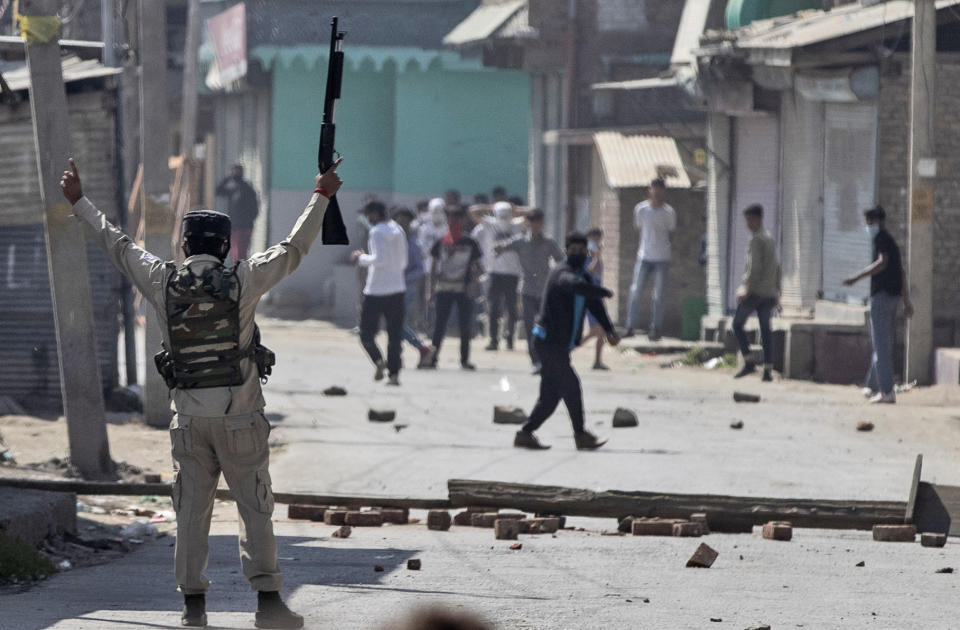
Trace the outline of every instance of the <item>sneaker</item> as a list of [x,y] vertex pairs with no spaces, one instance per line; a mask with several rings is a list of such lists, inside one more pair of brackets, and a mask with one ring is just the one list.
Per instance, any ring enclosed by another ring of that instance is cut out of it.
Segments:
[[258,605],[255,617],[255,627],[259,628],[282,629],[295,629],[302,628],[304,624],[304,617],[292,612],[281,599],[278,591],[259,591],[258,596]]
[[376,364],[374,379],[375,381],[379,381],[383,379],[385,374],[386,369],[386,365],[384,361],[380,359]]
[[608,366],[601,362],[595,362],[592,367],[593,370],[602,371],[609,371],[610,369]]
[[756,372],[756,366],[751,362],[747,361],[744,365],[734,376],[735,379],[738,379],[754,373]]
[[514,447],[519,448],[523,448],[533,450],[547,450],[551,446],[542,444],[534,434],[532,433],[520,430],[515,434]]
[[648,334],[648,341],[655,342],[661,340],[662,336],[660,334],[657,330],[652,328]]
[[397,375],[390,375],[388,378],[387,385],[390,386],[398,386],[400,385],[399,376]]
[[874,397],[878,392],[869,387],[865,387],[860,391],[865,398],[870,399]]
[[420,359],[417,366],[417,369],[423,369],[428,368],[431,360],[431,356],[436,352],[432,346],[427,345],[420,348],[419,351],[420,355]]
[[512,351],[514,350],[514,340],[509,338],[506,341],[506,346],[507,350]]
[[534,375],[538,375],[541,373],[542,367],[540,363],[534,363],[532,366],[531,370],[531,374]]
[[497,343],[491,341],[485,348],[486,351],[498,351],[499,348]]
[[184,594],[184,605],[181,620],[181,625],[189,627],[203,627],[207,626],[207,617],[205,611],[205,594]]
[[575,435],[576,448],[579,450],[594,450],[604,445],[608,440],[598,440],[598,438],[592,434],[586,431]]
[[892,391],[886,394],[880,393],[875,394],[871,399],[870,397],[869,403],[874,404],[892,404],[896,402],[895,394]]
[[772,371],[767,368],[763,370],[762,381],[765,382],[772,382],[773,380],[772,375]]
[[477,369],[475,365],[469,362],[462,362],[461,365],[461,369],[467,371],[476,371],[476,368]]

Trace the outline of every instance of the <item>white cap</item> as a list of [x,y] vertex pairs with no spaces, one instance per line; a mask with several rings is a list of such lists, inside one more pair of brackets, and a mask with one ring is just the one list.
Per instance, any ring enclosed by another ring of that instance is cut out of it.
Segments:
[[493,209],[493,213],[496,218],[502,220],[511,218],[513,213],[512,205],[509,202],[501,201],[494,204]]
[[435,197],[430,200],[428,204],[428,211],[432,214],[442,213],[446,210],[446,205],[444,199],[440,197]]

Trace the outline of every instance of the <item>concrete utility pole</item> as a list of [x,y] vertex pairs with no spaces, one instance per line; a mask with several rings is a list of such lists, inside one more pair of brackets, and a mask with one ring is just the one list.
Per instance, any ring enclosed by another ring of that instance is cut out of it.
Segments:
[[182,98],[180,153],[189,160],[193,160],[193,148],[196,137],[197,104],[198,100],[197,85],[197,71],[198,51],[200,36],[200,17],[199,0],[188,0],[187,31],[184,54],[184,64]]
[[[141,137],[141,162],[143,169],[143,181],[141,197],[141,215],[144,221],[145,248],[153,254],[167,260],[171,258],[171,235],[174,228],[170,202],[170,181],[168,161],[170,155],[166,47],[166,0],[139,0],[139,57],[141,66],[140,87]],[[147,365],[144,392],[144,413],[147,424],[154,427],[167,427],[171,419],[169,404],[169,389],[152,365]],[[162,339],[160,324],[153,308],[149,306],[145,307],[146,320],[146,355],[150,357],[161,348]]]
[[908,278],[915,315],[907,322],[906,347],[906,382],[917,381],[922,385],[931,383],[933,347],[933,232],[934,198],[933,178],[936,174],[936,163],[934,159],[934,120],[936,57],[936,15],[935,0],[915,0],[915,11],[912,29],[911,106],[910,148],[910,208],[908,226]]
[[93,319],[92,299],[87,265],[85,241],[81,226],[71,215],[71,206],[63,197],[59,181],[71,155],[70,132],[58,37],[60,28],[53,21],[59,6],[58,0],[20,0],[19,14],[28,17],[23,29],[30,82],[29,92],[41,189],[47,258],[58,350],[62,400],[67,422],[71,461],[86,479],[108,479],[114,477],[114,464],[110,456],[105,421],[105,414]]

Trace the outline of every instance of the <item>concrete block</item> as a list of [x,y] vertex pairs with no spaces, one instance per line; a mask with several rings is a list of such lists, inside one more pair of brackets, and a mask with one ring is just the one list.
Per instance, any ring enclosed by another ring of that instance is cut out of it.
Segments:
[[444,531],[449,530],[452,520],[448,510],[434,509],[428,512],[427,525],[430,530]]
[[681,523],[674,523],[672,527],[672,535],[676,537],[698,537],[702,535],[702,530],[699,523],[687,522]]
[[35,547],[48,537],[64,533],[76,533],[76,495],[72,493],[42,491],[0,487],[0,529],[7,535],[31,547]]
[[495,538],[499,540],[517,540],[520,528],[518,519],[497,519],[494,524],[494,528]]
[[380,508],[379,511],[383,519],[383,523],[402,524],[407,524],[409,520],[409,509],[391,508]]
[[380,512],[374,511],[363,512],[359,511],[348,511],[345,516],[345,525],[364,527],[380,527],[384,523],[383,518]]
[[323,522],[328,525],[344,525],[347,512],[347,510],[335,509],[329,509],[324,512]]
[[493,422],[496,424],[506,424],[521,425],[527,422],[527,416],[522,408],[514,406],[494,406]]
[[947,535],[943,533],[937,533],[925,532],[921,534],[921,545],[924,547],[934,547],[932,548],[944,547],[947,541]]
[[323,521],[325,512],[330,508],[326,506],[306,505],[294,504],[288,505],[287,516],[288,519],[317,521]]
[[936,384],[941,385],[956,386],[960,385],[960,349],[956,348],[936,348],[935,353],[935,380]]
[[719,553],[704,543],[701,543],[686,564],[686,568],[710,568],[717,558]]
[[769,540],[788,541],[792,540],[792,523],[781,521],[771,521],[762,526],[762,537]]
[[612,426],[615,428],[624,428],[637,427],[639,423],[636,413],[631,410],[623,408],[618,408],[615,412],[612,421]]
[[874,540],[886,542],[914,542],[916,536],[917,530],[915,525],[875,525],[872,531]]

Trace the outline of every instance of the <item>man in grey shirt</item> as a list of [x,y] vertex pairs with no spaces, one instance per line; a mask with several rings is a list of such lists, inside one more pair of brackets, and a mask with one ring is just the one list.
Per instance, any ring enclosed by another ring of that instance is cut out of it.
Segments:
[[534,374],[539,374],[541,365],[539,357],[532,341],[532,335],[536,317],[540,310],[544,290],[551,267],[551,261],[555,263],[563,260],[565,256],[563,251],[553,239],[543,236],[544,212],[536,207],[525,214],[528,233],[496,248],[497,253],[511,251],[518,253],[523,273],[523,280],[521,294],[524,327]]
[[733,329],[744,360],[744,366],[734,377],[741,378],[756,371],[756,367],[750,358],[749,342],[743,326],[751,313],[756,312],[759,321],[764,360],[764,366],[762,380],[768,382],[772,380],[772,335],[770,322],[772,313],[779,303],[780,293],[780,266],[777,260],[775,244],[771,236],[763,228],[763,207],[757,203],[747,207],[743,212],[747,226],[752,234],[742,283],[737,292],[738,307],[733,322]]

